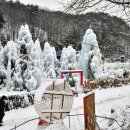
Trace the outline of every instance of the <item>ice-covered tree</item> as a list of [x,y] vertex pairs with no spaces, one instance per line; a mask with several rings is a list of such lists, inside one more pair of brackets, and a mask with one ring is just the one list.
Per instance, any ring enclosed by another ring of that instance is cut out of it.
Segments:
[[47,75],[47,77],[51,78],[49,77],[53,78],[56,77],[56,70],[55,66],[56,66],[58,60],[57,60],[56,56],[56,52],[54,47],[51,47],[49,43],[47,42],[45,42],[43,52],[43,56],[44,64]]
[[61,70],[73,70],[77,69],[76,58],[76,52],[75,48],[74,50],[72,46],[68,46],[66,49],[65,46],[62,50],[61,59],[60,60]]
[[[20,53],[22,65],[23,69],[22,67],[22,73],[24,88],[27,88],[25,89],[30,90],[35,89],[39,87],[41,83],[41,78],[42,78],[44,74],[43,73],[44,68],[42,58],[42,51],[40,45],[40,43],[38,39],[34,42],[36,43],[33,42],[32,38],[28,25],[24,25],[26,26],[21,26],[20,30],[19,31],[18,42],[20,45],[21,49]],[[34,85],[31,85],[32,84]]]
[[44,70],[44,64],[42,56],[42,51],[40,45],[40,43],[38,39],[34,42],[36,43],[33,42],[32,38],[28,25],[22,26],[24,25],[22,25],[18,33],[18,38],[16,42],[12,41],[9,41],[5,47],[3,48],[0,43],[0,79],[1,77],[0,84],[0,89],[3,85],[6,86],[8,91],[13,90],[20,90],[26,89],[30,91],[30,90],[35,89],[39,87],[41,83],[41,80],[44,76],[45,75]]
[[[20,29],[19,28],[17,43],[19,46],[18,52],[19,54],[20,59],[18,63],[17,61],[17,67],[16,65],[17,69],[16,67],[17,72],[15,72],[14,79],[17,79],[15,78],[21,76],[23,81],[23,88],[26,89],[27,89],[26,82],[26,76],[25,78],[24,74],[27,69],[28,65],[29,54],[28,47],[29,46],[31,41],[32,41],[32,38],[28,25],[22,25]],[[15,88],[17,87],[19,88],[21,84],[17,84],[19,83],[16,81],[15,82],[15,86],[16,84]]]
[[13,76],[15,71],[16,61],[19,61],[18,50],[18,45],[12,41],[9,41],[5,47],[4,47],[3,51],[4,67],[3,71],[5,71],[6,82],[5,83],[8,91],[10,91],[10,90],[13,85]]
[[44,34],[43,38],[46,43],[48,39],[48,37],[47,32],[44,32]]
[[45,42],[43,52],[43,56],[45,65],[45,69],[47,69],[50,65],[54,66],[54,57],[51,46],[50,45],[48,42]]
[[[62,52],[60,62],[61,70],[73,70],[77,69],[76,56],[76,51],[77,50],[73,49],[73,47],[69,45],[66,49],[65,46],[62,50]],[[73,74],[69,73],[71,74],[66,75],[66,79],[69,83],[71,86],[75,86],[75,84],[76,80],[75,80],[78,75],[74,74]]]
[[32,38],[28,25],[26,23],[25,27],[23,24],[21,27],[18,33],[18,41],[22,41],[23,40],[27,43],[29,43],[32,39]]
[[42,78],[46,75],[44,71],[44,63],[42,57],[42,50],[41,49],[39,40],[38,39],[34,42],[36,43],[34,44],[30,54],[29,59],[28,69],[31,71],[32,71],[32,73],[31,78],[35,78],[36,82],[36,88],[38,88],[40,86]]
[[62,49],[60,61],[60,66],[61,70],[67,70],[68,69],[67,64],[68,66],[67,54],[66,56],[67,48],[65,47]]
[[95,77],[93,78],[98,78],[99,73],[102,73],[103,72],[102,65],[102,53],[101,55],[100,50],[98,44],[94,44],[96,45],[93,47],[91,60],[90,64],[90,68],[93,76]]
[[98,46],[96,34],[94,33],[92,29],[88,29],[87,31],[86,29],[86,32],[83,38],[82,47],[80,55],[79,64],[80,70],[81,68],[84,72],[84,75],[86,79],[95,78],[96,74],[97,71],[100,65],[101,61],[101,55],[100,50]]

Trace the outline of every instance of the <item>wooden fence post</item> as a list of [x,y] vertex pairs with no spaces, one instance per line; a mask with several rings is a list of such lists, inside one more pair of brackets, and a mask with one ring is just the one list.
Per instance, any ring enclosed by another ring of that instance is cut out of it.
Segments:
[[95,111],[95,94],[93,93],[91,93],[85,96],[83,102],[84,100],[84,116],[85,126],[85,130],[96,130],[96,126]]

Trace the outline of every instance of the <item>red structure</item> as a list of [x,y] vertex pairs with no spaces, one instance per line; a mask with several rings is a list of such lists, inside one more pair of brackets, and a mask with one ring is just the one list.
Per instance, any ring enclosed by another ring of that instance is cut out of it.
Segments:
[[79,73],[80,75],[80,85],[83,86],[83,70],[65,70],[61,72],[61,78],[64,78],[64,74],[71,73]]

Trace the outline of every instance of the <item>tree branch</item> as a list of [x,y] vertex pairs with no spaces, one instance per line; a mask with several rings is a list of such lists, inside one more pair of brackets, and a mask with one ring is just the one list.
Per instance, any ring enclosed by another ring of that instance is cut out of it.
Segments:
[[121,0],[123,1],[119,0],[105,0],[115,4],[124,5],[129,5],[130,3],[130,2],[126,0]]

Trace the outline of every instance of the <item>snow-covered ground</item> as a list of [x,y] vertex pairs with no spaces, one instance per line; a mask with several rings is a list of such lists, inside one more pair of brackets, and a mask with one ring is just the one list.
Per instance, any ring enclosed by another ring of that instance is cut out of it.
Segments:
[[[14,127],[16,126],[14,125],[18,125],[28,120],[38,117],[36,112],[35,111],[34,107],[32,106],[30,106],[30,107],[22,109],[14,110],[9,111],[5,113],[5,118],[4,116],[3,122],[4,122],[2,127],[0,127],[0,130],[9,130]],[[16,128],[19,130],[27,130],[31,129],[29,130],[34,130],[36,129],[38,120],[32,122],[25,124],[26,125],[19,127],[21,128]]]
[[[128,112],[129,109],[125,109],[130,107],[127,106],[130,106],[130,85],[124,85],[121,87],[114,88],[100,89],[94,90],[95,94],[95,99],[96,115],[98,116],[113,117],[113,115],[111,115],[111,108],[113,108],[116,112],[118,116],[122,116],[120,117],[120,121],[122,119],[123,121],[123,111]],[[5,113],[4,122],[2,127],[0,127],[0,130],[9,130],[15,126],[16,125],[18,125],[30,119],[32,119],[38,117],[38,116],[33,106],[29,106],[31,107],[16,110],[12,110],[8,112]],[[74,98],[72,111],[71,111],[70,115],[77,114],[83,114],[83,97],[86,95],[84,94],[79,94],[79,96]],[[82,130],[84,127],[84,122],[83,117],[84,116],[80,115],[75,117],[70,117],[70,126],[71,130]],[[97,121],[101,129],[107,129],[111,130],[115,128],[117,128],[117,130],[121,130],[121,126],[120,128],[115,121],[114,125],[108,126],[108,122],[110,121],[102,118],[98,118],[97,116]],[[34,121],[29,122],[26,124],[16,129],[18,130],[36,130],[38,122],[38,120],[34,120]],[[68,116],[64,121],[65,126],[68,128],[69,128],[69,121]],[[129,117],[127,117],[128,113],[125,117],[128,120],[126,124],[130,123],[129,121]],[[117,119],[119,122],[121,124],[118,118]]]

